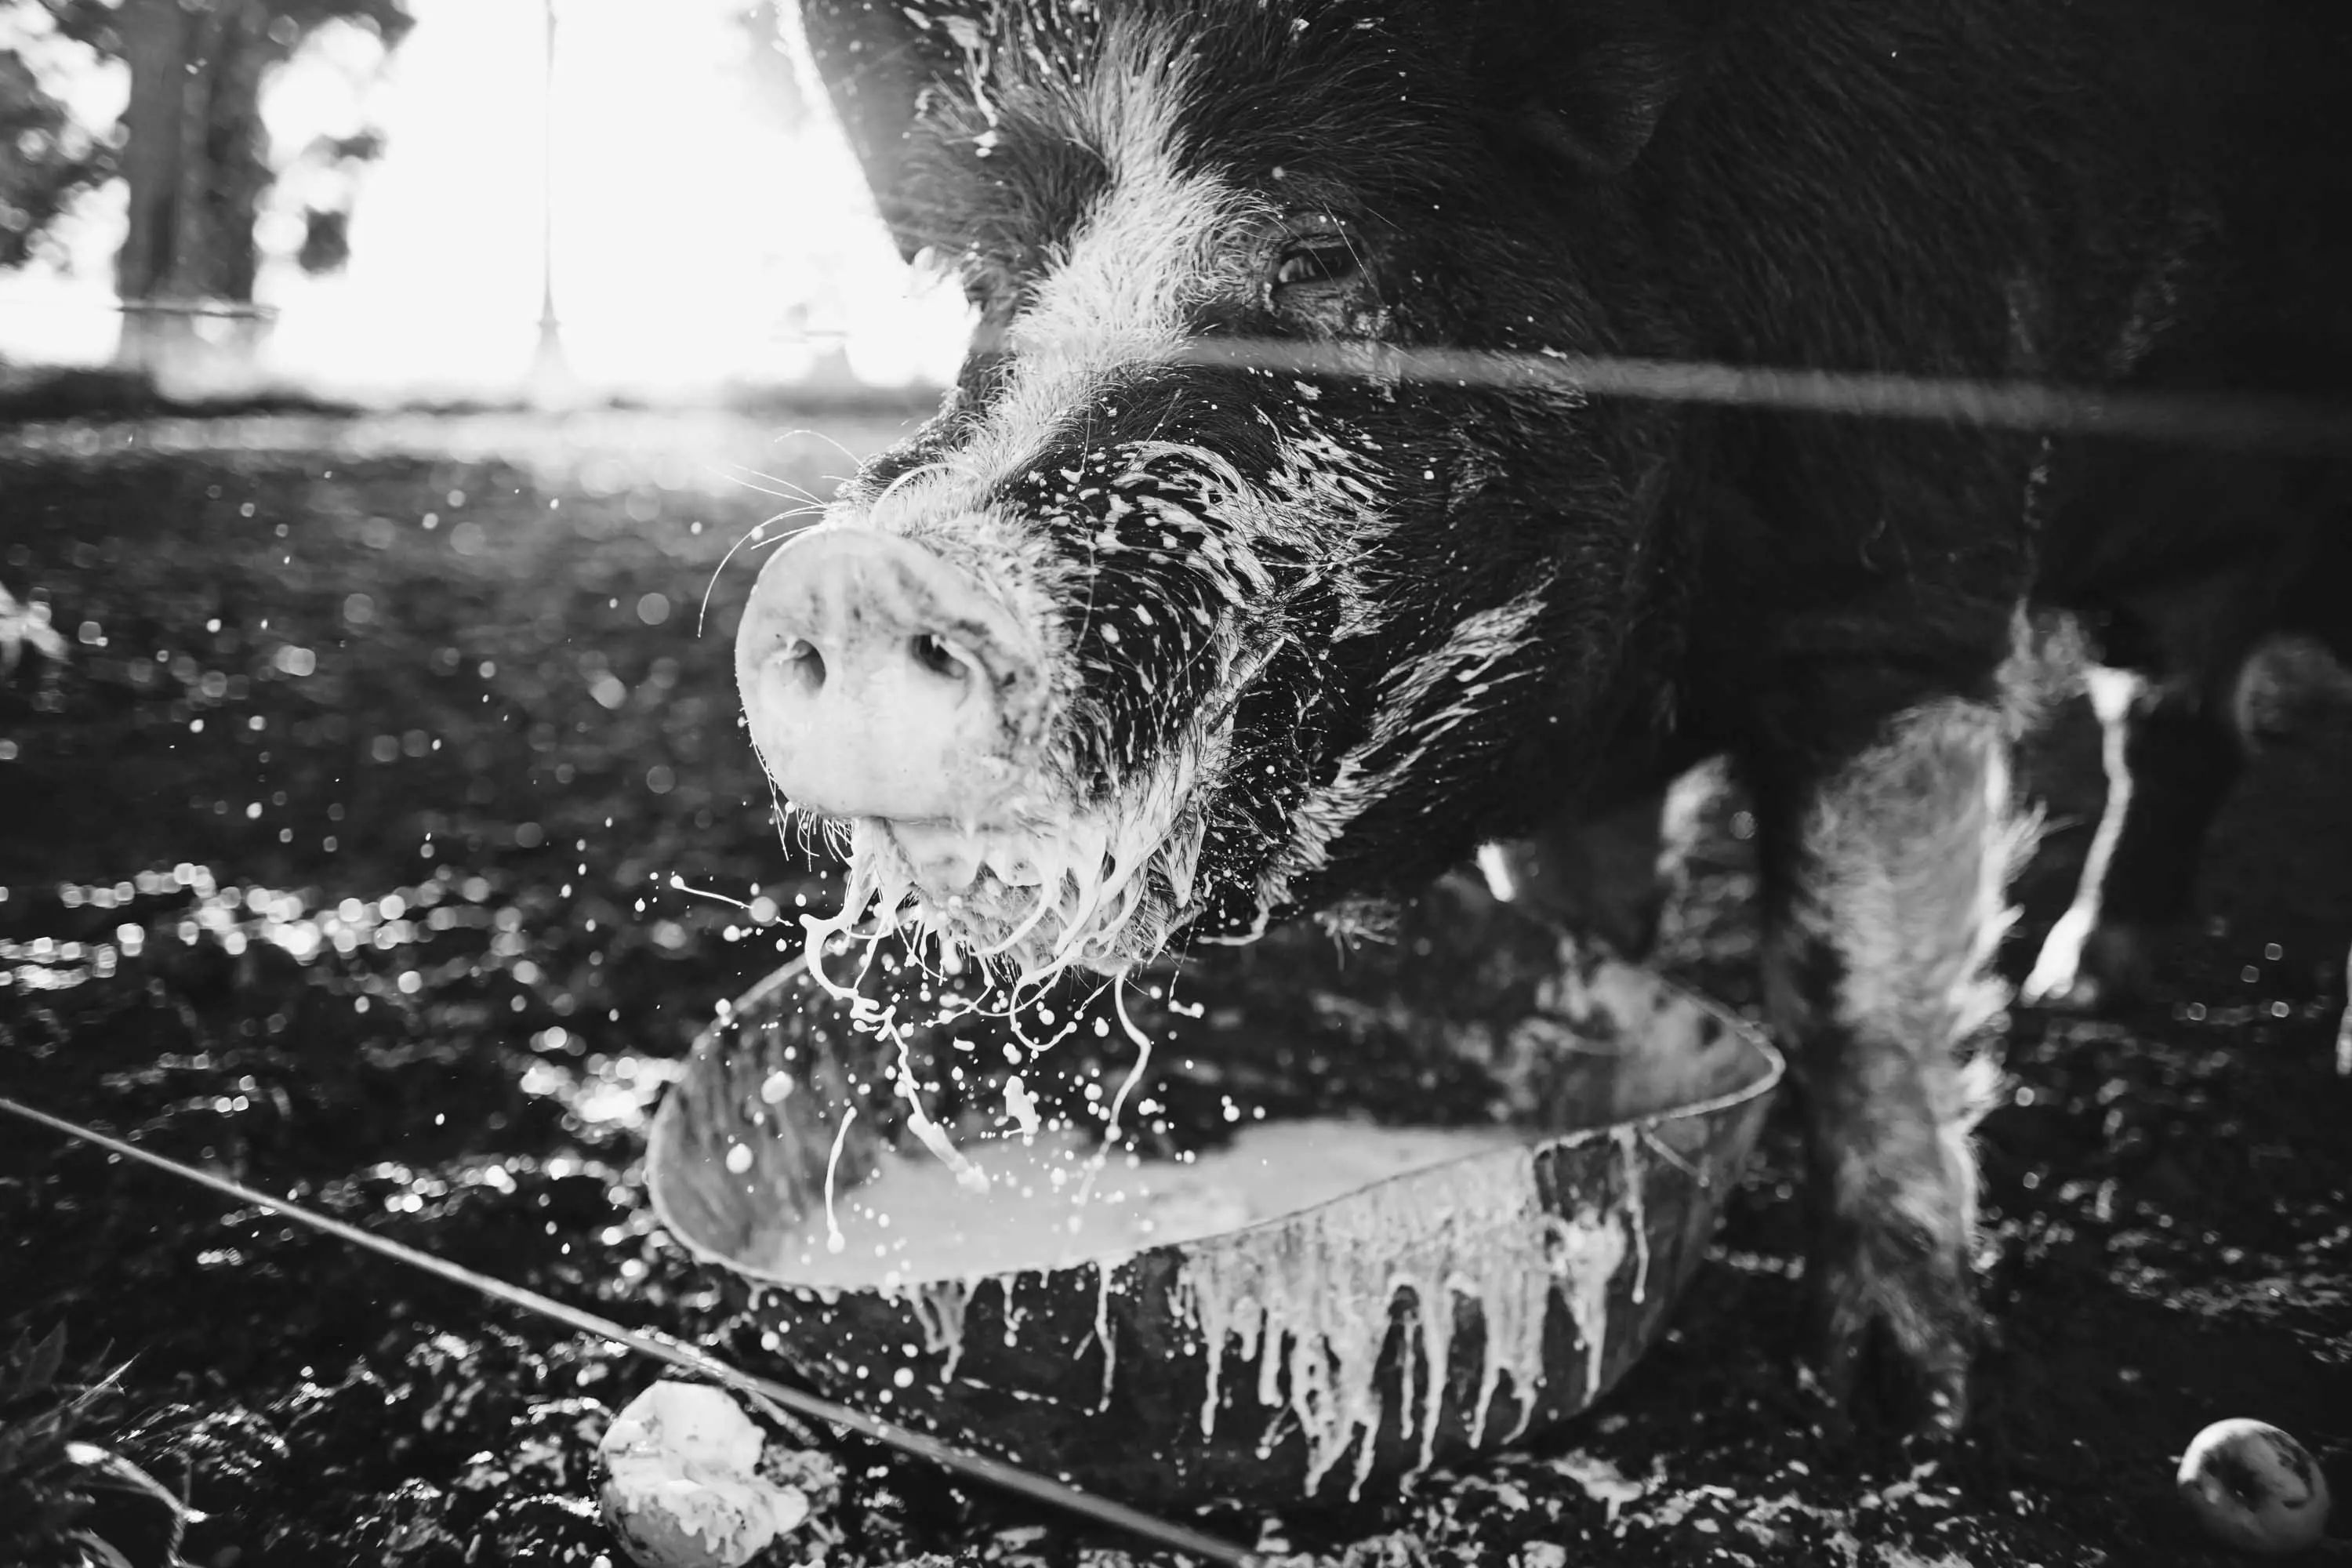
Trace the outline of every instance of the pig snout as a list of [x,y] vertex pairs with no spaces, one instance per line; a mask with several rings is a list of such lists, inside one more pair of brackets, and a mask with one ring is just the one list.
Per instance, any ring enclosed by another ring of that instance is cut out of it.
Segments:
[[974,577],[913,541],[854,526],[825,526],[778,548],[757,580],[739,628],[736,655],[740,692],[752,739],[774,786],[796,807],[839,819],[878,818],[896,824],[973,824],[1008,809],[1039,725],[1042,657],[1012,617]]

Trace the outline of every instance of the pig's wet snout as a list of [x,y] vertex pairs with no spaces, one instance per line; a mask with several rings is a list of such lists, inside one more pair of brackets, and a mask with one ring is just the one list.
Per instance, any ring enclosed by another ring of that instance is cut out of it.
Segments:
[[779,549],[761,572],[738,632],[736,673],[751,735],[775,786],[795,806],[837,817],[911,820],[971,819],[1002,806],[1032,730],[1040,686],[1040,660],[1017,624],[974,578],[912,541],[852,526],[814,530]]

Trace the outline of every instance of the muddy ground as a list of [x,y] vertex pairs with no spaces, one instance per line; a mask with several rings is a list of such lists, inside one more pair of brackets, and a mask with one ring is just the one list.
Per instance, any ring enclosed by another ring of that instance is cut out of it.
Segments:
[[[719,1334],[723,1299],[653,1226],[636,1176],[646,1111],[701,1022],[797,942],[727,900],[825,899],[826,869],[779,840],[733,712],[729,637],[751,570],[719,560],[753,523],[802,504],[898,426],[870,418],[793,436],[731,415],[93,421],[0,429],[0,588],[48,607],[67,658],[31,650],[0,685],[0,1090],[629,1322]],[[1349,1509],[1209,1511],[1201,1521],[1261,1547],[1355,1563],[2147,1563],[2214,1561],[2170,1496],[2173,1460],[2209,1420],[2253,1415],[2295,1432],[2352,1494],[2352,1092],[2331,1059],[2352,908],[2352,726],[2339,720],[2266,760],[2231,806],[2212,853],[2202,924],[2170,952],[2156,998],[2112,1022],[2017,1013],[2006,1049],[2014,1098],[1986,1124],[1988,1296],[2000,1327],[1966,1444],[1942,1458],[1906,1453],[1872,1411],[1850,1438],[1826,1434],[1788,1371],[1799,1300],[1792,1146],[1776,1123],[1664,1342],[1590,1415],[1514,1453]],[[58,1383],[0,1406],[0,1561],[62,1559],[76,1518],[137,1562],[162,1561],[152,1521],[117,1500],[77,1515],[86,1479],[40,1422],[68,1390],[129,1363],[70,1436],[134,1462],[195,1509],[180,1551],[200,1564],[616,1562],[588,1462],[597,1432],[655,1371],[611,1348],[26,1126],[0,1121],[0,1343],[65,1331]],[[823,1436],[844,1479],[789,1560],[880,1565],[934,1552],[1106,1568],[1126,1546],[854,1442]],[[1751,1002],[1738,802],[1716,808],[1671,944],[1677,967],[1738,1005]],[[2072,713],[2033,759],[2053,831],[2029,879],[2013,973],[2056,910],[2099,798],[2095,741]],[[2318,1554],[2352,1561],[2344,1521]]]

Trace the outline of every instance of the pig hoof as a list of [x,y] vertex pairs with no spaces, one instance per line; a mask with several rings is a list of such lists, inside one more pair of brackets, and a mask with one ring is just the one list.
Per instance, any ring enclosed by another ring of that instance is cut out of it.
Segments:
[[2092,919],[2085,910],[2071,908],[2049,931],[2033,966],[2020,989],[2020,1000],[2030,1005],[2072,1008],[2081,1005],[2087,981],[2083,963],[2084,942],[2092,928]]
[[1933,1445],[1957,1436],[1968,1420],[1970,1352],[1978,1322],[1958,1261],[1922,1256],[1892,1268],[1858,1258],[1830,1266],[1815,1298],[1813,1343],[1808,1384],[1828,1403],[1833,1433],[1846,1428],[1865,1385],[1889,1386],[1914,1437]]
[[1833,1440],[1851,1437],[1863,1389],[1874,1385],[1895,1384],[1890,1403],[1897,1411],[1909,1444],[1929,1451],[1959,1437],[1969,1416],[1969,1358],[1964,1350],[1927,1352],[1899,1348],[1886,1338],[1862,1332],[1821,1344],[1812,1356],[1817,1373],[1807,1368],[1804,1383],[1824,1403],[1825,1428]]
[[2028,1005],[2079,1013],[2113,1012],[2146,996],[2152,971],[2153,933],[2137,925],[2113,921],[2088,930],[2070,929],[2069,921],[2063,921],[2052,931],[2019,995]]

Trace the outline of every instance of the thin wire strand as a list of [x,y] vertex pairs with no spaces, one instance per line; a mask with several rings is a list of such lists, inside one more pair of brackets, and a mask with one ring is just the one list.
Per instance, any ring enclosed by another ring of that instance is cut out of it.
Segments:
[[820,506],[809,505],[790,510],[763,520],[732,543],[714,568],[707,584],[698,616],[696,634],[698,638],[706,628],[709,606],[717,584],[734,554],[748,544],[757,547],[781,542],[814,525],[804,524],[782,530],[772,535],[766,532],[771,525],[824,510]]
[[715,462],[708,466],[719,478],[760,493],[822,508],[827,504],[824,500],[794,480],[735,462]]
[[803,437],[812,437],[827,442],[851,462],[854,470],[862,464],[863,458],[837,437],[827,432],[812,427],[802,427],[778,433],[772,440],[772,445]]
[[2027,432],[2126,437],[2284,451],[2352,451],[2352,406],[2270,395],[2090,391],[2027,382],[1930,378],[1883,374],[1754,368],[1717,363],[1543,353],[1402,348],[1383,344],[1202,338],[1186,344],[1172,355],[1176,363],[1255,369],[1271,373],[1431,383],[1503,390],[1534,390],[1799,412],[1955,423]]
[[1154,1516],[732,1367],[690,1343],[626,1326],[382,1237],[0,1095],[0,1110],[74,1139],[159,1169],[459,1285],[676,1367],[708,1376],[743,1394],[765,1408],[777,1406],[851,1431],[980,1481],[1139,1536],[1171,1550],[1238,1568],[1261,1568],[1261,1558],[1234,1543]]

